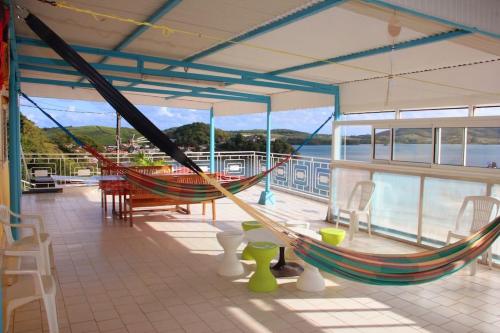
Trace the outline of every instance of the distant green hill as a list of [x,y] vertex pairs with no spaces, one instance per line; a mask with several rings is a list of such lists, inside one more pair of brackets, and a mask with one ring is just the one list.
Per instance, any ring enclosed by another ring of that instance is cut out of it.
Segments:
[[[115,132],[115,128],[111,127],[97,126],[80,126],[78,127],[68,127],[69,130],[78,137],[80,138],[84,137],[91,138],[97,145],[102,146],[113,145],[116,143]],[[126,142],[130,140],[134,134],[136,138],[143,136],[139,132],[134,129],[130,128],[121,128],[121,136],[122,142]],[[57,139],[62,132],[59,128],[55,127],[56,128],[43,128],[48,137],[54,140]]]
[[[238,147],[248,149],[260,150],[261,142],[266,134],[266,130],[260,129],[236,131],[227,131],[216,129],[217,149],[234,150]],[[197,149],[205,149],[208,144],[209,136],[209,125],[202,123],[195,123],[166,129],[163,131],[181,146]],[[99,126],[82,126],[78,127],[68,127],[74,134],[85,142],[100,148],[115,144],[115,128]],[[468,143],[477,144],[500,144],[500,128],[468,128]],[[429,129],[399,129],[395,132],[397,142],[411,144],[428,143],[432,138]],[[272,137],[280,144],[296,145],[300,144],[308,137],[309,133],[287,129],[272,129]],[[62,150],[67,146],[68,150],[72,149],[70,140],[57,128],[45,128],[42,133],[46,134],[48,138]],[[450,143],[461,143],[463,136],[462,129],[444,131],[443,142]],[[349,145],[366,144],[371,143],[371,135],[366,134],[362,135],[352,135],[347,137],[345,142]],[[331,135],[318,134],[308,144],[313,145],[331,145]],[[136,138],[143,136],[133,128],[121,128],[122,143],[128,142],[134,134]],[[378,143],[389,143],[389,131],[384,131],[377,134]]]
[[60,153],[62,152],[58,147],[48,136],[43,130],[36,126],[33,122],[23,115],[21,113],[21,143],[24,153]]
[[[308,136],[309,138],[310,133],[287,129],[272,129],[272,137],[276,139],[280,139],[290,144],[295,145],[301,144]],[[322,134],[318,134],[308,143],[311,145],[327,145],[331,144],[331,135]],[[233,134],[240,133],[245,136],[246,135],[266,135],[266,130],[258,129],[254,130],[230,131],[226,132]]]

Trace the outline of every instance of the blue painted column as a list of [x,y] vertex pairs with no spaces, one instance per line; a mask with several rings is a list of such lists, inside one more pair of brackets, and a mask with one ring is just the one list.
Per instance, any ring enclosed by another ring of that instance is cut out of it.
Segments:
[[[10,208],[13,212],[20,213],[21,181],[20,134],[20,116],[18,102],[18,95],[17,91],[18,87],[17,78],[17,56],[16,43],[15,39],[13,1],[9,1],[10,18],[9,27],[9,35],[10,51],[9,56],[10,60],[9,75],[9,124],[8,134],[9,170],[9,181],[10,203]],[[0,283],[0,328],[3,328],[3,287],[3,283]],[[18,237],[17,229],[13,229],[13,235],[16,240]],[[19,223],[18,218],[13,218],[10,223]],[[3,276],[2,267],[0,267],[0,276]]]
[[210,158],[210,173],[215,173],[216,169],[215,162],[215,120],[213,107],[211,107],[210,112],[210,140],[209,144]]
[[[10,209],[16,213],[20,213],[21,209],[21,152],[20,141],[21,137],[20,132],[20,114],[18,100],[18,75],[17,50],[15,37],[13,4],[11,0],[9,3],[11,13],[9,25],[10,60],[9,101],[9,127],[8,131],[9,143],[8,147],[9,155],[9,175],[10,197]],[[14,227],[13,232],[14,239],[18,239],[18,230]],[[18,218],[13,218],[10,223],[19,223]]]
[[[271,104],[270,100],[267,104],[267,122],[266,145],[266,168],[267,170],[271,169]],[[274,194],[271,191],[271,173],[266,176],[265,190],[260,194],[259,204],[264,205],[273,205],[275,202]]]

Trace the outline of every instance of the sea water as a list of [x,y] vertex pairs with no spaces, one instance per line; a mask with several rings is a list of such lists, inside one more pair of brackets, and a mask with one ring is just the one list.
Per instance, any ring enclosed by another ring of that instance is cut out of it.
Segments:
[[[468,166],[487,167],[493,163],[500,167],[500,145],[488,145],[468,144],[467,147],[466,161]],[[394,159],[402,161],[407,161],[431,163],[433,159],[432,156],[432,145],[408,144],[397,144],[394,150]],[[456,165],[462,165],[463,156],[462,153],[462,145],[456,144],[445,144],[441,146],[441,164]],[[371,158],[371,145],[367,144],[361,144],[359,145],[346,145],[342,155],[346,160],[363,161],[369,161]],[[331,158],[331,145],[306,145],[300,151],[300,155],[323,158]],[[382,159],[386,158],[389,154],[389,146],[379,145],[375,146],[376,156]]]

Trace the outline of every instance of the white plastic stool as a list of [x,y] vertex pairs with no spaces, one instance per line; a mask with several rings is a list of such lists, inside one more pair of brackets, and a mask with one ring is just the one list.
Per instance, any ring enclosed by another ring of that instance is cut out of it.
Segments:
[[[295,228],[308,229],[310,228],[310,224],[309,222],[297,221],[287,221],[286,223],[285,221],[285,226],[289,228]],[[285,250],[285,258],[288,260],[297,260],[299,259],[294,253],[292,248],[288,247]]]
[[224,254],[219,266],[218,270],[218,274],[224,276],[237,276],[243,274],[244,270],[243,266],[236,256],[236,251],[239,246],[243,240],[243,233],[239,231],[225,231],[217,233],[217,239],[219,243],[224,249]]
[[321,291],[325,289],[325,282],[323,277],[317,268],[305,262],[302,262],[304,269],[303,273],[299,277],[296,284],[297,288],[300,290],[308,292],[317,292]]
[[[301,259],[300,262],[303,266],[304,270],[298,279],[296,285],[299,290],[307,292],[317,292],[321,291],[325,289],[325,282],[323,277],[320,273],[318,268],[307,263]],[[297,232],[315,239],[321,239],[319,234],[313,230],[302,228],[292,228]]]

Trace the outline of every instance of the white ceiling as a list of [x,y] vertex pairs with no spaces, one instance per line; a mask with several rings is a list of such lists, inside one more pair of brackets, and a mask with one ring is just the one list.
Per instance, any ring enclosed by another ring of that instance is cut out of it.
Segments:
[[[329,64],[282,75],[341,86],[341,107],[344,112],[372,111],[392,107],[411,107],[420,106],[435,107],[462,104],[466,102],[483,103],[500,103],[500,72],[499,61],[448,69],[435,70],[409,76],[417,80],[396,78],[391,81],[390,101],[386,100],[387,78],[353,82],[386,75],[428,70],[477,62],[491,61],[500,57],[500,42],[496,39],[476,34],[353,60],[338,64]],[[247,40],[242,44],[231,46],[195,61],[200,63],[254,71],[263,73],[324,59],[366,50],[452,30],[451,26],[369,4],[356,0],[352,0]],[[302,0],[272,1],[260,0],[214,0],[208,1],[184,0],[156,23],[174,28],[224,39],[229,39],[317,2]],[[69,43],[108,49],[112,49],[135,29],[135,25],[107,19],[96,19],[91,16],[45,5],[35,0],[17,0],[18,4],[23,5],[39,17]],[[124,51],[177,59],[181,60],[219,43],[218,39],[175,33],[165,36],[158,30],[150,29],[126,47]],[[213,105],[218,114],[233,114],[253,112],[265,112],[265,106],[257,104],[188,97],[169,99],[149,94],[126,93],[134,103],[206,109]],[[271,96],[274,110],[295,109],[333,105],[333,97],[319,94],[291,93],[281,89],[231,84],[223,89]],[[166,0],[133,1],[91,0],[83,1],[69,0],[69,4],[88,9],[143,21],[156,11]],[[89,89],[79,89],[23,84],[23,89],[35,96],[87,99],[101,99],[98,95]],[[23,46],[19,48],[20,54],[58,58],[53,52],[47,49]],[[78,78],[22,70],[22,76],[70,80],[76,81]],[[401,33],[393,40],[387,32],[388,21],[395,19],[402,25]],[[35,36],[22,21],[17,21],[17,35],[31,37]],[[132,66],[134,62],[110,58],[106,63]],[[147,80],[171,82],[168,78],[151,77]],[[84,55],[88,61],[97,62],[101,57]],[[149,68],[161,68],[164,66],[145,64]],[[190,69],[190,73],[208,73]]]

